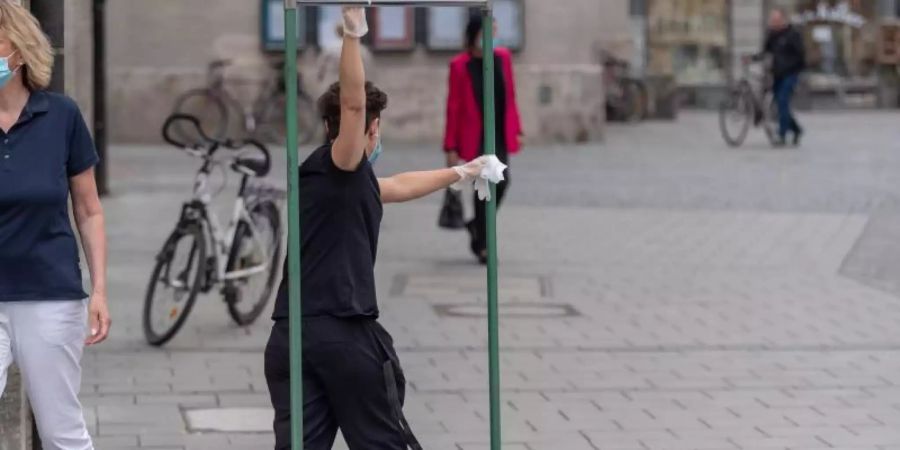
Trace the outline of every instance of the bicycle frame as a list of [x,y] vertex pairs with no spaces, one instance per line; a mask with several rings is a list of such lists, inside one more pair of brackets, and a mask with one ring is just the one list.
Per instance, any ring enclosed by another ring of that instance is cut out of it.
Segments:
[[[215,261],[215,282],[226,282],[245,278],[264,272],[269,269],[270,252],[260,240],[259,232],[249,213],[244,192],[246,187],[247,175],[242,179],[240,191],[234,205],[231,218],[224,229],[215,212],[210,206],[212,202],[212,195],[209,191],[208,184],[211,166],[219,164],[208,160],[197,174],[195,178],[192,201],[185,205],[185,212],[182,219],[194,220],[199,222],[203,228],[204,237],[207,241],[207,248],[211,249],[212,257]],[[229,262],[232,244],[236,236],[238,224],[242,221],[248,225],[253,242],[263,253],[262,264],[254,267],[231,271],[227,269]],[[191,214],[191,211],[200,209],[199,214]]]

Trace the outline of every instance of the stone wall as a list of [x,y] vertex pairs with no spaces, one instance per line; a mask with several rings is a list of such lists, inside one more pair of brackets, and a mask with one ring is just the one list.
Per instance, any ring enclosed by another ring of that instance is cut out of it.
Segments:
[[[260,53],[258,0],[156,0],[152,2],[136,2],[132,0],[108,0],[110,139],[120,142],[158,142],[162,121],[170,112],[178,94],[190,88],[203,86],[206,63],[217,58],[239,59],[241,67],[231,73],[238,80],[249,78],[258,81],[266,76],[266,55]],[[519,103],[530,140],[563,141],[599,138],[603,127],[603,98],[599,68],[594,67],[597,47],[608,47],[625,52],[631,41],[627,2],[600,2],[596,0],[525,0],[526,16],[525,48],[516,55]],[[391,106],[386,118],[386,139],[398,141],[425,142],[438,141],[442,136],[448,54],[434,54],[419,49],[410,53],[376,53],[373,78],[391,94]],[[315,50],[309,49],[301,55],[300,67],[309,68],[315,64]],[[244,102],[254,99],[256,90],[242,82],[238,95]]]

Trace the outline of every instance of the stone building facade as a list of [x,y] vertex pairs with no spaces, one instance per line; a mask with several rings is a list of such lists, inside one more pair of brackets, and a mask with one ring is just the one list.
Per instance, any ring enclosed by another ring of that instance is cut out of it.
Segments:
[[[143,142],[159,140],[159,126],[170,111],[177,96],[188,89],[204,85],[207,62],[220,58],[237,59],[241,64],[229,70],[229,87],[242,102],[252,101],[260,82],[269,77],[266,62],[280,55],[264,52],[261,37],[261,0],[156,0],[152,1],[108,0],[110,134],[113,141]],[[600,138],[605,120],[601,70],[597,63],[597,47],[611,45],[619,47],[630,45],[627,3],[590,0],[522,0],[524,15],[524,44],[515,56],[518,96],[526,132],[533,141],[573,142]],[[385,136],[392,140],[431,143],[437,147],[443,132],[447,69],[452,53],[429,51],[421,44],[408,51],[374,52],[373,79],[390,94],[390,106],[385,118]],[[304,80],[314,79],[319,48],[311,46],[301,51],[300,64]],[[316,91],[315,83],[310,83],[309,90]]]

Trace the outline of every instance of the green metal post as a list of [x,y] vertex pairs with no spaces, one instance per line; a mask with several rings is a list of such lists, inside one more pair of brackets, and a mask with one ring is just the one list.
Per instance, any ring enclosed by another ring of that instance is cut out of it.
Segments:
[[[487,232],[488,254],[487,278],[488,290],[489,377],[490,422],[491,450],[501,450],[501,420],[499,350],[498,267],[496,218],[497,206],[496,186],[490,183],[491,198],[487,205]],[[484,121],[485,155],[496,155],[495,85],[494,81],[493,28],[493,17],[489,4],[483,10],[483,48],[484,110],[483,117]]]
[[303,450],[303,406],[302,359],[301,278],[299,196],[297,99],[298,95],[297,50],[297,22],[298,12],[295,0],[285,0],[285,71],[284,76],[286,96],[286,146],[288,189],[288,252],[290,352],[291,413],[291,422],[292,450]]

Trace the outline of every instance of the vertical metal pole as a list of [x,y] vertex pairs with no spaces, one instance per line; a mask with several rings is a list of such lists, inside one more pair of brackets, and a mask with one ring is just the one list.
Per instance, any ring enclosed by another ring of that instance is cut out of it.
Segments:
[[106,0],[93,0],[93,9],[94,62],[93,66],[94,122],[94,140],[100,160],[96,170],[96,180],[100,196],[109,194],[108,185],[108,165],[107,161],[108,151],[106,121],[106,73],[105,14]]
[[298,95],[297,52],[297,22],[298,12],[295,0],[285,0],[285,40],[284,75],[286,98],[286,149],[288,188],[288,250],[290,354],[291,412],[291,424],[292,450],[303,450],[303,405],[302,362],[301,277],[299,195],[297,99]]
[[[488,256],[487,278],[488,290],[489,377],[491,450],[501,450],[501,418],[499,358],[499,322],[498,299],[498,264],[496,223],[497,203],[496,186],[490,183],[491,198],[487,205],[487,230]],[[493,18],[490,4],[483,9],[483,48],[484,110],[483,117],[484,123],[485,155],[496,155],[495,91],[493,40]]]

